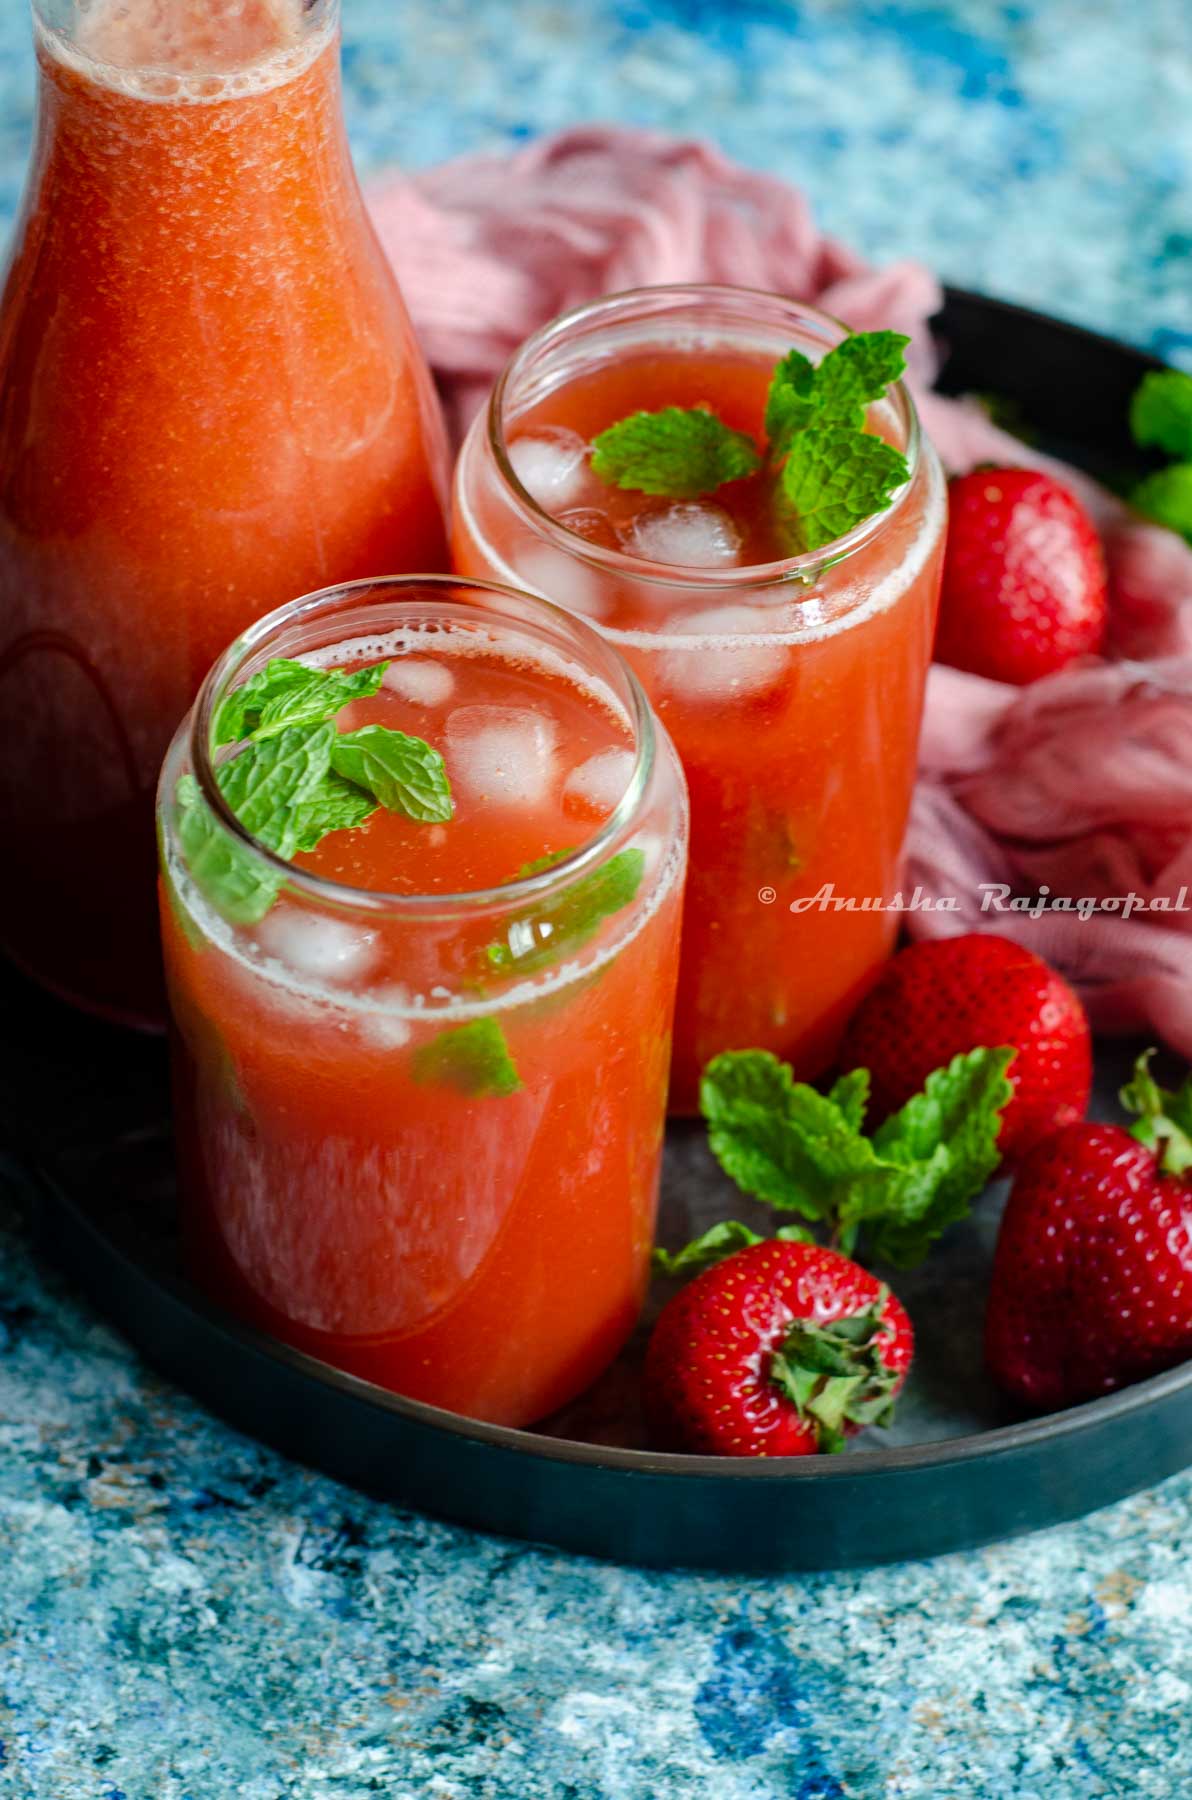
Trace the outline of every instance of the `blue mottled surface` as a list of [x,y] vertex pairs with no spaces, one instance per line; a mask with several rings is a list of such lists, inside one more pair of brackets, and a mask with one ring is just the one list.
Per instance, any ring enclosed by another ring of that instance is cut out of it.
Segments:
[[[1179,1800],[1192,1793],[1192,1574],[1186,1477],[1072,1527],[974,1555],[867,1574],[790,1580],[646,1575],[488,1541],[371,1503],[253,1447],[153,1380],[107,1327],[34,1263],[15,1209],[0,1210],[0,1796],[28,1800],[472,1800],[1100,1800]],[[793,5],[777,0],[428,0],[347,0],[349,118],[361,164],[422,163],[590,116],[710,132],[736,156],[803,181],[826,224],[876,257],[917,253],[956,280],[1064,313],[1192,364],[1192,65],[1187,0],[1045,0]],[[28,136],[31,75],[22,10],[11,0],[0,11],[0,224],[15,206]]]

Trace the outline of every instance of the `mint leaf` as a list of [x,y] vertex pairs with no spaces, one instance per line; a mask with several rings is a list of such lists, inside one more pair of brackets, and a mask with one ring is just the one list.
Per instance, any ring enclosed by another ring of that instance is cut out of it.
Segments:
[[669,1252],[658,1246],[653,1251],[653,1266],[658,1272],[671,1276],[693,1275],[721,1261],[738,1250],[763,1241],[762,1236],[740,1221],[727,1220],[717,1223],[677,1252]]
[[189,874],[210,905],[232,924],[250,925],[258,923],[270,909],[283,885],[283,876],[228,833],[209,808],[193,776],[185,775],[179,779],[175,793],[177,837]]
[[482,954],[490,968],[501,973],[531,973],[584,946],[596,933],[604,920],[627,907],[636,897],[645,870],[644,851],[632,847],[615,855],[606,863],[536,909],[514,917],[508,925],[505,939],[488,944]]
[[297,807],[297,851],[302,852],[314,850],[325,836],[336,831],[356,827],[379,809],[375,796],[329,770],[310,798]]
[[300,829],[299,808],[314,797],[328,771],[336,727],[329,722],[313,728],[294,728],[252,744],[216,771],[216,780],[229,806],[250,834],[280,857],[290,859],[297,848]]
[[518,1091],[522,1084],[501,1027],[494,1018],[486,1017],[444,1031],[415,1051],[412,1060],[412,1073],[416,1081],[450,1085],[470,1097],[506,1097]]
[[571,846],[545,853],[538,858],[524,864],[520,867],[514,879],[519,880],[530,878],[544,872],[575,852],[575,846]]
[[1172,464],[1149,475],[1136,485],[1129,496],[1132,505],[1146,517],[1180,534],[1192,544],[1192,460]]
[[350,702],[371,697],[378,691],[389,662],[383,662],[354,671],[307,669],[305,684],[295,684],[265,700],[255,725],[250,726],[250,735],[255,739],[262,739],[297,725],[316,724],[330,719]]
[[266,702],[287,692],[306,687],[309,681],[310,672],[304,664],[280,657],[272,660],[238,688],[224,696],[216,712],[213,727],[213,740],[216,747],[244,739],[259,722],[261,710]]
[[839,1109],[852,1129],[859,1132],[863,1126],[870,1093],[870,1075],[867,1069],[859,1068],[838,1078],[829,1091],[828,1099]]
[[621,488],[676,498],[694,498],[713,491],[724,483],[755,473],[762,461],[751,437],[728,426],[713,413],[701,408],[668,407],[657,412],[640,411],[611,425],[593,440],[592,469],[601,480]]
[[813,396],[816,374],[815,365],[799,351],[792,350],[777,364],[768,392],[764,420],[770,455],[777,458],[789,448],[790,439],[810,422],[817,410]]
[[1130,408],[1130,429],[1139,446],[1158,448],[1178,460],[1192,460],[1192,375],[1175,369],[1147,372],[1134,394]]
[[[744,1223],[734,1220],[720,1221],[675,1253],[658,1247],[653,1250],[653,1267],[660,1273],[670,1276],[693,1275],[725,1259],[739,1250],[767,1240]],[[772,1236],[780,1241],[815,1242],[813,1234],[806,1226],[791,1224],[779,1228]]]
[[900,1267],[922,1260],[930,1245],[950,1223],[966,1216],[971,1198],[982,1190],[1001,1162],[997,1143],[1002,1111],[1014,1091],[1005,1073],[1016,1052],[1007,1046],[961,1053],[928,1077],[924,1089],[884,1122],[872,1139],[880,1160],[897,1166],[912,1178],[900,1186],[892,1182],[889,1194],[868,1214],[864,1209],[865,1195],[843,1223],[868,1225],[871,1252]]
[[898,380],[905,368],[904,351],[910,340],[904,335],[890,331],[874,331],[850,335],[833,348],[816,367],[812,389],[818,422],[837,422],[859,431],[864,425],[867,407],[883,397],[891,384]]
[[1192,1167],[1192,1074],[1187,1075],[1179,1090],[1167,1090],[1161,1087],[1149,1070],[1155,1052],[1152,1047],[1137,1058],[1132,1081],[1122,1088],[1119,1096],[1124,1108],[1142,1115],[1131,1128],[1131,1134],[1155,1153],[1164,1174],[1184,1175]]
[[1013,1092],[1004,1072],[1014,1053],[1009,1048],[979,1049],[958,1057],[930,1076],[924,1088],[870,1138],[860,1128],[869,1081],[863,1070],[840,1078],[827,1097],[795,1079],[789,1066],[766,1051],[725,1052],[707,1065],[701,1085],[701,1107],[708,1124],[710,1149],[740,1189],[770,1205],[831,1226],[842,1248],[850,1253],[862,1228],[873,1253],[904,1266],[921,1258],[933,1240],[964,1211],[997,1167],[1000,1114]]
[[855,1098],[847,1107],[794,1079],[790,1066],[767,1051],[725,1052],[708,1063],[701,1082],[700,1105],[709,1128],[709,1145],[722,1167],[743,1191],[780,1210],[796,1211],[811,1221],[830,1221],[840,1193],[881,1176],[872,1146],[855,1125]]
[[795,437],[780,476],[780,510],[784,531],[794,551],[813,551],[831,543],[889,504],[894,491],[910,477],[906,458],[881,438],[837,424],[813,424]]
[[323,723],[353,700],[371,697],[377,692],[389,663],[384,662],[351,672],[317,669],[289,659],[273,659],[247,682],[224,698],[216,712],[213,733],[216,746],[250,737],[263,738],[297,725]]
[[373,794],[387,809],[423,822],[446,822],[453,817],[452,794],[442,755],[422,739],[379,725],[367,725],[355,731],[337,735],[331,750],[331,765],[338,775]]

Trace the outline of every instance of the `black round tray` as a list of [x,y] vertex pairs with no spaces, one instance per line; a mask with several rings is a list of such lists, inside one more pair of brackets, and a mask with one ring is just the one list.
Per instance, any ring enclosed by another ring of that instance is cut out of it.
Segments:
[[[187,1285],[177,1269],[164,1045],[81,1018],[9,972],[0,981],[11,1083],[5,1099],[6,1129],[39,1175],[38,1241],[160,1370],[242,1430],[363,1490],[481,1529],[638,1564],[748,1570],[850,1567],[959,1549],[1066,1520],[1160,1480],[1192,1461],[1192,1365],[1059,1415],[1016,1422],[987,1382],[979,1354],[985,1283],[1002,1197],[995,1188],[918,1271],[892,1277],[917,1326],[917,1361],[893,1431],[861,1438],[840,1457],[751,1461],[671,1456],[643,1449],[635,1377],[645,1328],[591,1394],[535,1432],[489,1427],[383,1392],[238,1325]],[[938,327],[949,352],[943,387],[1000,394],[1045,443],[1111,480],[1136,463],[1124,424],[1130,392],[1153,359],[1058,321],[960,292],[950,292]],[[662,1236],[675,1243],[722,1214],[751,1215],[710,1159],[698,1124],[670,1128],[663,1185]],[[1098,1110],[1108,1115],[1129,1055],[1119,1046],[1102,1054]]]

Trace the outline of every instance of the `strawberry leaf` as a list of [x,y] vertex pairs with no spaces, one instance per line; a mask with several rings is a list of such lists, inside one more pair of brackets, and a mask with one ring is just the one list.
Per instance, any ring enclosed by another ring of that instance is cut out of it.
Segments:
[[1132,1135],[1155,1153],[1163,1173],[1182,1175],[1192,1167],[1192,1074],[1187,1075],[1179,1090],[1163,1090],[1150,1071],[1150,1062],[1156,1051],[1151,1047],[1137,1058],[1132,1081],[1121,1089],[1119,1097],[1125,1108],[1142,1115],[1131,1129]]
[[901,1376],[882,1359],[883,1344],[890,1332],[883,1315],[888,1292],[883,1286],[873,1304],[860,1312],[824,1323],[794,1320],[782,1345],[770,1360],[769,1378],[795,1406],[801,1418],[814,1424],[820,1451],[835,1452],[844,1448],[845,1426],[882,1425],[888,1423]]

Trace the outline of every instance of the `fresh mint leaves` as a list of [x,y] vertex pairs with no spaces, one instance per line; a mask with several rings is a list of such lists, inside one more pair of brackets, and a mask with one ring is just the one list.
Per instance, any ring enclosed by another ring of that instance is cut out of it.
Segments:
[[449,1085],[469,1097],[506,1097],[520,1090],[522,1083],[500,1024],[492,1017],[484,1017],[444,1031],[415,1051],[412,1060],[412,1070],[415,1081]]
[[[681,1277],[691,1276],[725,1259],[739,1250],[763,1241],[762,1236],[740,1221],[726,1220],[717,1223],[676,1252],[669,1252],[659,1247],[653,1251],[653,1265],[658,1272],[668,1276]],[[788,1241],[813,1241],[813,1233],[803,1226],[789,1225],[778,1229],[774,1234],[777,1239]]]
[[1192,460],[1192,375],[1172,368],[1146,373],[1133,396],[1130,409],[1130,427],[1136,442],[1141,446],[1159,449],[1169,456],[1181,460]]
[[[326,834],[360,825],[381,806],[420,821],[446,822],[453,814],[451,791],[442,755],[425,741],[376,724],[340,734],[333,716],[350,702],[375,695],[389,663],[384,662],[354,671],[313,669],[288,659],[275,659],[220,702],[212,732],[218,747],[234,742],[244,746],[216,769],[216,781],[229,807],[250,834],[283,860],[314,849]],[[280,893],[283,877],[266,868],[216,820],[192,776],[182,777],[176,792],[179,839],[190,873],[211,905],[234,924],[258,923]]]
[[274,659],[221,702],[216,714],[213,735],[217,747],[246,738],[261,739],[296,725],[320,723],[330,719],[350,701],[375,696],[389,665],[386,661],[354,671],[316,669],[290,659]]
[[907,465],[904,456],[879,437],[843,425],[816,423],[799,434],[781,470],[778,505],[785,536],[794,551],[816,550],[834,542],[874,513],[888,506],[895,490],[907,479]]
[[[701,1085],[701,1102],[713,1154],[740,1189],[781,1212],[796,1213],[812,1227],[827,1228],[844,1252],[851,1254],[860,1233],[865,1233],[870,1254],[902,1267],[918,1262],[945,1228],[963,1215],[999,1164],[997,1142],[1001,1112],[1013,1092],[1005,1073],[1014,1051],[1003,1047],[962,1053],[929,1077],[924,1089],[868,1137],[863,1130],[869,1076],[861,1069],[841,1077],[826,1095],[794,1078],[791,1067],[766,1051],[725,1052],[707,1065]],[[705,1266],[753,1239],[749,1228],[729,1220],[665,1261],[668,1271]],[[788,1235],[811,1235],[799,1225]]]
[[193,881],[221,915],[233,924],[248,925],[260,923],[276,899],[283,883],[280,872],[267,865],[223,828],[207,805],[192,775],[181,776],[176,791],[176,817],[179,845]]
[[[534,910],[511,919],[504,938],[486,946],[483,954],[488,970],[503,974],[530,974],[579,949],[595,935],[603,921],[629,905],[637,895],[644,874],[645,858],[643,850],[631,847],[610,858],[608,862]],[[523,873],[540,872],[532,864]]]
[[1147,518],[1176,532],[1192,544],[1192,461],[1173,463],[1146,476],[1134,488],[1129,497],[1133,506]]
[[250,747],[218,768],[215,779],[227,803],[246,830],[276,854],[286,860],[296,853],[301,826],[300,809],[315,798],[328,772],[335,729],[331,722],[310,728],[291,728]]
[[905,369],[905,350],[910,341],[907,336],[889,330],[851,334],[831,350],[815,368],[810,388],[817,421],[840,423],[858,431],[863,430],[867,408],[882,398]]
[[731,428],[707,409],[669,407],[655,413],[641,411],[615,423],[593,439],[592,469],[599,478],[612,485],[656,495],[690,499],[715,490],[723,484],[754,473],[761,467],[761,458],[751,437]]
[[768,446],[764,459],[748,435],[732,429],[705,408],[669,407],[653,413],[641,411],[613,424],[593,440],[592,470],[610,485],[683,500],[712,492],[725,483],[766,470],[774,476],[778,522],[792,553],[823,548],[890,504],[894,492],[910,477],[904,455],[864,428],[867,410],[903,372],[906,337],[896,332],[880,331],[850,335],[816,363],[794,349],[778,363],[770,384],[764,418]]
[[1147,373],[1135,392],[1130,409],[1130,427],[1139,446],[1156,449],[1175,459],[1165,467],[1153,471],[1136,484],[1129,497],[1134,507],[1148,518],[1175,531],[1192,544],[1192,375],[1171,368]]
[[423,740],[379,725],[368,725],[352,732],[338,734],[331,749],[331,766],[339,776],[372,794],[385,808],[423,822],[449,822],[454,805],[442,755]]

